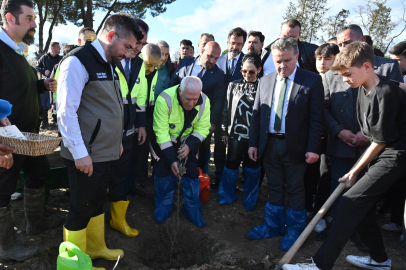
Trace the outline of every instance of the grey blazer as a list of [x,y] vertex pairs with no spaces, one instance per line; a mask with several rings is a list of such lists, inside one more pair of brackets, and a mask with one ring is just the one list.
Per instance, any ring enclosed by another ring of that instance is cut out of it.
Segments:
[[[314,73],[297,67],[296,74],[293,83],[285,119],[285,131],[287,150],[289,158],[292,163],[300,163],[305,162],[305,156],[306,152],[321,154],[321,140],[323,133],[323,88],[320,75]],[[263,76],[259,81],[256,94],[251,122],[249,137],[249,147],[258,147],[258,158],[260,158],[264,152],[268,138],[272,100],[277,74],[276,72]]]
[[[342,77],[336,72],[328,71],[323,79],[324,91],[324,112],[326,128],[329,134],[327,145],[327,154],[335,157],[344,158],[356,158],[357,151],[363,152],[366,147],[353,147],[349,146],[339,139],[337,135],[341,130],[346,129],[351,130],[354,134],[361,130],[360,129],[356,115],[356,102],[358,91],[354,91],[344,82]],[[376,74],[387,77],[389,79],[403,82],[403,78],[397,61],[391,59],[375,56],[375,61],[374,68]]]

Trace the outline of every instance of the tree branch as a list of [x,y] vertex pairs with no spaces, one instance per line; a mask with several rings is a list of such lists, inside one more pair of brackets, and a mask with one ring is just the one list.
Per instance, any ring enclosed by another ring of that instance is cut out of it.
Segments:
[[96,32],[96,35],[98,35],[99,31],[100,31],[102,26],[103,26],[104,22],[106,21],[117,2],[119,0],[115,0],[114,2],[108,10],[108,11],[100,24]]

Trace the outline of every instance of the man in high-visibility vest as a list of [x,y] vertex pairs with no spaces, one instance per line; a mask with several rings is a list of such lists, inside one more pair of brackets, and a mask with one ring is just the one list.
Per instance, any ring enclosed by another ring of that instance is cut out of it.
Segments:
[[[138,235],[138,231],[130,227],[126,220],[126,214],[129,203],[127,199],[128,187],[127,181],[130,177],[131,167],[137,165],[132,163],[132,157],[138,153],[137,148],[137,144],[144,144],[146,136],[145,127],[146,122],[142,115],[143,113],[145,119],[145,108],[147,101],[147,92],[148,88],[145,81],[145,73],[148,65],[141,57],[136,56],[142,46],[140,40],[131,55],[136,57],[130,61],[124,58],[124,69],[122,63],[119,63],[116,68],[119,77],[124,107],[123,153],[120,158],[112,163],[112,179],[110,183],[111,217],[110,226],[115,229],[130,237],[134,237]],[[158,46],[154,45],[159,51],[145,49],[150,45],[146,45],[142,50],[144,58],[154,65],[158,65],[161,57],[161,52]],[[135,128],[138,127],[138,137],[136,137]],[[140,107],[144,107],[144,110],[140,111]],[[127,65],[131,63],[131,68]],[[136,181],[133,177],[132,182]]]
[[154,218],[155,222],[160,223],[164,222],[170,214],[173,208],[174,190],[179,174],[178,164],[180,158],[183,162],[187,156],[187,161],[185,165],[186,172],[182,177],[183,203],[183,212],[197,227],[205,227],[205,222],[200,211],[202,210],[199,198],[200,190],[200,183],[198,178],[197,163],[198,150],[201,143],[209,133],[210,125],[210,102],[206,95],[201,92],[202,86],[202,82],[198,77],[192,76],[188,76],[183,79],[180,85],[177,85],[162,92],[158,97],[156,101],[153,117],[153,128],[154,132],[151,137],[151,153],[155,161],[154,170],[155,194],[155,207]]

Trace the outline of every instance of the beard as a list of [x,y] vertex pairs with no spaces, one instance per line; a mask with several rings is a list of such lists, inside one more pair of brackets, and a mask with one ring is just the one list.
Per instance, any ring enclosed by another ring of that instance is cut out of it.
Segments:
[[[33,28],[29,29],[25,35],[22,40],[24,40],[22,41],[28,45],[30,45],[34,43],[35,37],[34,39],[35,30],[36,29]],[[34,32],[33,33],[31,36],[30,32]]]
[[214,65],[212,63],[208,61],[202,64],[202,66],[207,70],[211,69]]
[[237,49],[233,49],[229,51],[229,53],[232,57],[236,57],[241,51],[240,51]]

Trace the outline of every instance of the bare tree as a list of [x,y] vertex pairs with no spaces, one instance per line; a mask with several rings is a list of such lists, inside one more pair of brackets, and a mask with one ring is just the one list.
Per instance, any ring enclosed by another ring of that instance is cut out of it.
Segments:
[[327,35],[326,39],[322,38],[323,43],[324,42],[330,38],[335,37],[338,30],[339,29],[345,25],[346,25],[346,21],[351,11],[343,9],[336,14],[337,15],[330,16],[327,18],[325,26],[323,28],[323,32]]
[[[387,0],[365,0],[365,4],[358,6],[355,10],[357,13],[360,20],[361,26],[365,29],[366,33],[371,36],[374,42],[374,47],[380,49],[384,53],[386,53],[391,45],[395,40],[398,37],[406,30],[406,8],[404,0],[400,1],[403,7],[403,13],[401,18],[397,21],[392,21],[391,13],[392,9],[386,5]],[[393,33],[399,26],[403,27],[397,33]]]

